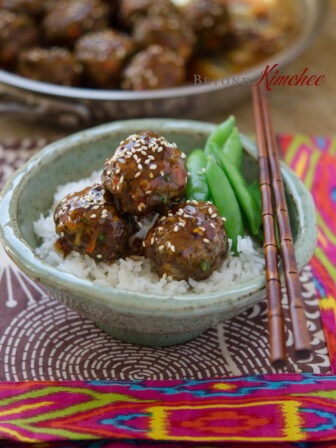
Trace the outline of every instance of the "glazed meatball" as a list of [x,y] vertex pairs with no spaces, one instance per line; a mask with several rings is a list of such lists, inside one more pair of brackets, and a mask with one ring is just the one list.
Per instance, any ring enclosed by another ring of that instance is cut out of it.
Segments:
[[145,131],[132,135],[120,143],[113,156],[105,162],[102,177],[102,182],[105,188],[113,194],[116,199],[121,210],[126,213],[141,216],[149,214],[153,211],[159,211],[164,209],[173,201],[180,200],[184,194],[187,178],[185,163],[185,155],[181,153],[174,143],[170,143],[164,138],[151,131]]
[[136,45],[140,48],[146,48],[151,45],[160,45],[161,47],[168,48],[179,54],[183,58],[187,60],[191,55],[195,41],[195,37],[192,30],[186,23],[182,23],[178,16],[174,17],[160,17],[150,16],[140,21],[139,20],[134,29],[133,36]]
[[199,50],[206,52],[215,52],[224,48],[226,39],[230,39],[231,33],[231,23],[228,9],[225,1],[221,0],[195,0],[188,3],[184,9],[184,13],[186,21],[193,30],[197,38],[197,46]]
[[17,14],[7,10],[2,10],[0,16],[0,64],[2,68],[13,69],[15,66],[21,50],[29,47],[35,45],[38,39],[38,33],[34,22],[27,16],[23,14]]
[[133,51],[133,44],[131,39],[126,35],[111,29],[107,29],[102,31],[93,33],[86,34],[77,41],[76,48],[76,55],[79,60],[83,64],[85,77],[88,83],[97,87],[106,88],[116,87],[120,77],[121,70],[126,60]]
[[122,76],[122,88],[126,90],[143,90],[162,89],[171,87],[180,86],[185,81],[186,73],[185,63],[182,57],[170,50],[156,45],[152,45],[145,50],[141,51],[134,56],[124,70]]
[[25,13],[34,16],[40,16],[45,10],[45,0],[0,0],[0,9],[5,9],[16,12],[21,13]]
[[221,264],[228,252],[228,240],[222,220],[212,202],[203,202],[189,201],[172,207],[167,215],[159,218],[148,233],[144,244],[147,257],[152,261],[153,267],[160,276],[166,275],[178,280],[187,280],[191,278],[198,281],[208,278]]
[[112,196],[99,184],[88,187],[79,192],[73,193],[64,198],[56,207],[54,215],[54,219],[56,226],[56,231],[59,236],[56,246],[66,255],[73,250],[91,257],[98,261],[104,261],[109,263],[118,258],[128,256],[130,251],[128,242],[130,236],[133,231],[132,224],[129,219],[121,216],[114,205]]
[[177,9],[171,0],[120,0],[119,13],[119,17],[122,23],[131,27],[135,25],[138,20],[148,16],[161,16],[165,17],[169,16],[173,16],[177,14]]
[[110,11],[107,5],[100,0],[61,0],[53,3],[43,21],[42,25],[46,39],[53,44],[63,46],[72,46],[79,37],[88,32],[99,30],[106,28],[108,24]]
[[79,84],[82,71],[81,65],[67,49],[54,47],[50,49],[38,48],[33,48],[25,51],[20,54],[18,66],[18,73],[29,78],[40,81],[67,86],[75,86]]

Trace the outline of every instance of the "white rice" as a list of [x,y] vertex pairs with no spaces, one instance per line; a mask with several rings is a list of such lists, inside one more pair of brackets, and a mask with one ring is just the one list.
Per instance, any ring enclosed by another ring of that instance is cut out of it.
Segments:
[[187,281],[177,281],[170,278],[159,277],[151,268],[151,262],[143,257],[120,259],[110,265],[103,262],[97,263],[90,257],[73,251],[65,258],[55,249],[54,244],[57,238],[53,217],[55,205],[68,194],[82,189],[100,180],[100,172],[94,172],[90,177],[76,182],[72,182],[59,187],[54,197],[54,204],[47,216],[41,216],[34,224],[35,233],[42,241],[41,246],[36,249],[36,253],[47,263],[52,266],[81,278],[89,280],[94,283],[112,286],[124,290],[164,295],[174,296],[224,290],[233,285],[251,280],[264,272],[264,258],[261,250],[254,247],[252,239],[247,236],[239,239],[238,246],[239,256],[228,255],[219,270],[214,272],[207,280],[197,282],[191,278]]

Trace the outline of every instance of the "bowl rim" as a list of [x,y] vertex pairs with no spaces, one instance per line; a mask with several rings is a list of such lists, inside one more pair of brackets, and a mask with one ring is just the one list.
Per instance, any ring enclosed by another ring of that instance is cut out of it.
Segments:
[[[227,82],[225,86],[212,83],[201,85],[189,85],[166,89],[149,90],[139,91],[109,90],[63,86],[32,80],[10,72],[0,69],[0,83],[32,93],[64,98],[82,100],[131,101],[156,100],[189,96],[197,94],[204,94],[224,89],[228,87],[249,84],[257,79],[263,72],[267,64],[273,65],[278,63],[280,67],[293,60],[303,52],[311,43],[317,35],[326,16],[328,8],[328,0],[301,0],[301,6],[305,16],[303,20],[306,26],[300,28],[298,34],[293,41],[282,50],[258,64],[241,72],[226,77]],[[235,81],[237,78],[242,80],[241,84]]]
[[[198,132],[208,134],[215,128],[215,124],[192,120],[172,119],[135,119],[109,123],[76,133],[48,145],[34,156],[15,173],[8,180],[0,195],[0,237],[7,253],[26,274],[48,287],[56,288],[73,295],[88,297],[92,302],[101,303],[119,311],[145,314],[149,312],[155,314],[183,312],[199,314],[220,308],[225,308],[232,298],[244,306],[252,304],[248,301],[249,296],[265,288],[265,276],[261,275],[250,281],[236,287],[232,287],[227,291],[217,291],[199,294],[175,295],[163,295],[153,294],[122,290],[101,284],[94,284],[88,280],[81,279],[51,266],[38,257],[22,237],[17,220],[17,199],[29,178],[36,172],[76,146],[89,143],[115,132],[132,132],[137,129],[157,128],[160,132],[171,131]],[[310,193],[299,179],[282,161],[281,170],[286,185],[293,196],[299,219],[299,229],[295,244],[297,260],[299,270],[308,263],[314,252],[317,241],[317,229],[314,203]],[[247,153],[256,158],[257,151],[255,143],[249,138],[242,134],[242,143]]]

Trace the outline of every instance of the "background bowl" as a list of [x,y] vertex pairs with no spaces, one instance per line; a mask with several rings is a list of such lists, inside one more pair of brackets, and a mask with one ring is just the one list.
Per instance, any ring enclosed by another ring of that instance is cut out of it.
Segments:
[[309,46],[320,30],[327,8],[327,0],[296,0],[292,2],[295,13],[294,21],[298,30],[285,48],[268,59],[257,63],[245,70],[224,78],[224,83],[200,84],[160,90],[144,91],[103,90],[87,88],[64,87],[31,80],[0,69],[0,114],[7,115],[12,113],[29,119],[48,121],[54,124],[85,127],[89,124],[106,122],[115,119],[142,117],[182,117],[189,118],[204,117],[205,112],[209,114],[227,110],[250,91],[249,85],[261,76],[267,64],[277,64],[281,67],[295,59]]
[[[130,134],[143,129],[151,129],[165,136],[169,141],[176,142],[179,148],[187,153],[196,147],[202,147],[208,135],[214,128],[213,124],[184,120],[172,120],[149,119],[123,121],[101,126],[78,133],[47,146],[14,175],[3,190],[0,205],[1,238],[8,254],[24,272],[42,285],[50,295],[94,322],[113,336],[127,341],[148,345],[170,345],[186,341],[200,334],[216,323],[236,315],[266,297],[264,275],[245,283],[240,283],[224,291],[196,295],[192,294],[172,297],[130,292],[92,283],[55,269],[41,260],[33,251],[40,244],[34,233],[33,224],[42,214],[46,214],[52,205],[54,193],[58,185],[86,177],[94,170],[101,169],[106,158],[111,155],[119,142]],[[282,164],[282,173],[284,180],[299,270],[308,263],[316,247],[317,231],[314,205],[310,194],[302,183],[290,169]],[[257,179],[256,144],[242,135],[244,147],[243,170],[248,180]]]

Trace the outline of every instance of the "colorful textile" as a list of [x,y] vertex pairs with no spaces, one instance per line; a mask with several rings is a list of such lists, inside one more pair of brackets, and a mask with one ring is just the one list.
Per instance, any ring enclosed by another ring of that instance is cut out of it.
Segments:
[[0,438],[27,442],[36,442],[71,439],[75,440],[105,438],[164,441],[213,442],[236,441],[271,442],[328,441],[336,438],[336,376],[301,375],[288,374],[241,377],[202,381],[190,381],[76,382],[38,382],[0,383],[1,410],[0,415]]
[[310,138],[304,135],[283,136],[278,139],[285,156],[285,161],[299,176],[311,192],[316,206],[318,229],[318,246],[310,264],[313,272],[316,289],[320,299],[320,310],[329,352],[332,372],[336,374],[336,139],[317,137]]
[[[4,448],[247,448],[246,442],[214,442],[201,443],[185,442],[164,442],[129,440],[106,440],[84,441],[78,441],[44,442],[35,444],[29,444],[22,442],[10,442],[6,441]],[[334,442],[295,442],[281,443],[274,444],[274,442],[266,443],[259,442],[251,445],[256,448],[335,448]]]

